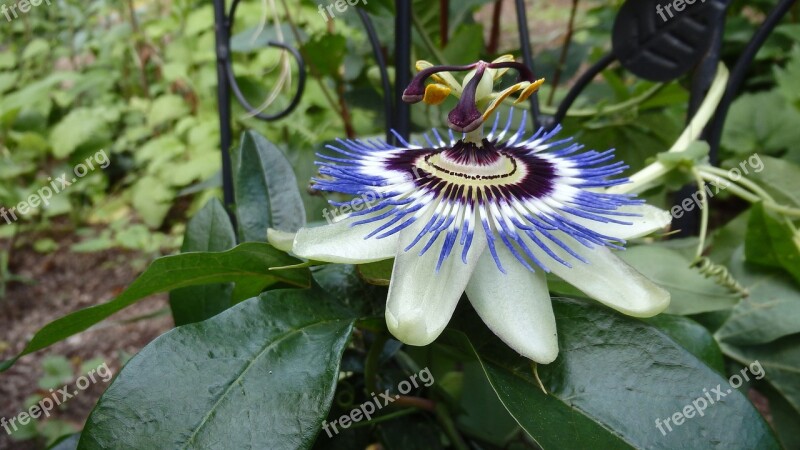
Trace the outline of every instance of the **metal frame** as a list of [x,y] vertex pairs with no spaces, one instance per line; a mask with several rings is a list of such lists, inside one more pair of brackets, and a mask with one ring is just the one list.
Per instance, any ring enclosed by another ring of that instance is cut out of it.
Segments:
[[[239,0],[233,0],[229,12],[225,7],[225,0],[213,0],[215,19],[218,90],[224,200],[228,207],[234,203],[233,177],[230,150],[232,143],[231,114],[231,93],[248,112],[261,120],[274,121],[286,117],[295,109],[303,94],[306,76],[304,59],[296,49],[279,42],[269,42],[268,46],[288,50],[298,65],[300,77],[296,91],[289,106],[276,114],[268,115],[255,111],[241,92],[234,76],[230,51],[231,32]],[[401,100],[403,89],[411,82],[412,0],[395,0],[396,7],[395,24],[395,54],[396,82],[393,88],[390,83],[387,64],[373,24],[367,12],[359,8],[358,12],[373,51],[375,62],[379,67],[384,95],[387,141],[394,142],[396,138],[388,131],[392,129],[407,139],[411,128],[410,106]],[[712,164],[717,164],[722,131],[729,110],[758,51],[778,24],[797,0],[780,0],[757,31],[734,66],[724,95],[715,115],[701,136],[711,144],[710,156]],[[538,98],[534,94],[530,100],[531,119],[535,127],[543,126],[551,127],[562,121],[577,98],[595,77],[618,59],[611,51],[595,63],[581,75],[562,101],[553,117],[543,117],[540,111]],[[687,121],[691,119],[709,89],[719,63],[725,23],[721,23],[710,49],[693,73]],[[535,67],[528,27],[525,0],[515,0],[520,44],[523,61],[530,69]],[[698,215],[688,214],[676,225],[687,234],[694,234]],[[681,201],[686,192],[678,192],[677,201]]]

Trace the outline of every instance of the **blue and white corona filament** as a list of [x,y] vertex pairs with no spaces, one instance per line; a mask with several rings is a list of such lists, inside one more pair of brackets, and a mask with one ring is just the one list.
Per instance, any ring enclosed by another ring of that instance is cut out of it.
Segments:
[[[452,93],[460,100],[448,117],[449,132],[444,136],[435,129],[420,142],[408,143],[397,135],[400,147],[382,141],[342,140],[329,148],[333,153],[320,155],[320,176],[314,180],[316,189],[363,197],[348,203],[357,210],[328,226],[301,230],[291,237],[272,230],[267,234],[273,244],[308,259],[345,263],[364,263],[395,258],[386,311],[387,328],[400,340],[410,345],[427,345],[444,330],[463,291],[486,324],[509,346],[534,361],[547,364],[556,358],[558,350],[555,322],[544,273],[552,272],[604,304],[630,315],[645,317],[664,311],[669,302],[669,294],[619,259],[612,251],[621,249],[627,239],[642,236],[669,225],[669,215],[630,196],[605,193],[605,189],[628,181],[619,177],[627,166],[615,160],[613,151],[586,151],[570,138],[557,139],[560,127],[526,136],[524,114],[516,124],[511,113],[503,123],[496,117],[489,132],[483,136],[483,123],[509,95],[521,92],[517,103],[535,92],[544,80],[535,80],[527,68],[506,57],[491,63],[480,62],[462,67],[435,67],[421,61],[419,74],[405,92],[404,101],[437,104]],[[500,92],[493,92],[493,85],[507,69],[518,69],[522,81]],[[462,85],[451,75],[450,71],[469,71]],[[372,201],[363,200],[368,192]]]

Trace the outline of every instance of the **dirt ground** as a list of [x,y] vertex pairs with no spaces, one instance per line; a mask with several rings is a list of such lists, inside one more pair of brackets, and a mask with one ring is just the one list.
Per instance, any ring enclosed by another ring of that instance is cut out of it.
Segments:
[[[89,253],[73,253],[68,250],[70,238],[56,239],[62,244],[60,250],[45,255],[36,252],[29,246],[15,249],[10,264],[10,273],[29,279],[30,283],[10,283],[5,298],[0,298],[0,360],[8,359],[21,350],[34,332],[46,324],[71,312],[110,300],[135,279],[145,262],[151,260],[153,255],[144,255],[118,249]],[[43,374],[41,359],[48,355],[64,355],[73,364],[76,381],[82,374],[78,371],[82,362],[98,358],[106,363],[113,373],[117,373],[126,358],[136,353],[149,342],[172,327],[172,320],[168,313],[154,318],[135,320],[143,316],[165,310],[168,305],[164,294],[143,301],[89,330],[36,353],[22,358],[9,370],[0,374],[0,417],[11,418],[25,410],[24,400],[32,395],[48,393],[37,386]],[[108,384],[101,381],[98,376],[98,381],[56,410],[50,418],[68,422],[77,430],[81,429],[92,408]],[[44,443],[41,439],[19,442],[11,440],[4,429],[0,427],[0,449],[44,449]],[[42,426],[46,422],[40,419],[37,425]],[[0,241],[3,248],[9,243]]]

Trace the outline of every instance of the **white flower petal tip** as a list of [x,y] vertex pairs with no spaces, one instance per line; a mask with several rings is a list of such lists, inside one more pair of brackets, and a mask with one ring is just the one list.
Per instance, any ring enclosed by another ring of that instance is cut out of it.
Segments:
[[287,253],[292,251],[293,245],[295,239],[296,233],[286,232],[274,229],[269,228],[267,231],[267,239],[269,244],[278,249]]
[[[400,251],[396,257],[389,289],[386,310],[387,325],[391,333],[402,342],[417,346],[426,345],[434,341],[445,329],[470,279],[487,244],[485,235],[481,229],[475,229],[475,241],[466,255],[466,264],[460,257],[443,258],[443,262],[437,273],[436,268],[445,247],[446,239],[440,238],[420,257],[419,250],[413,248],[408,251]],[[399,232],[401,248],[406,248],[421,234],[425,234],[425,225],[431,214]]]
[[636,217],[630,217],[631,225],[627,227],[627,232],[623,234],[623,239],[632,239],[645,236],[657,231],[666,229],[671,224],[672,218],[669,212],[647,204],[643,204],[630,207],[624,207],[620,208],[620,212],[628,212],[639,215]]
[[559,350],[555,318],[544,272],[540,270],[532,273],[517,262],[511,252],[503,247],[498,247],[498,256],[506,270],[505,274],[500,272],[488,251],[484,253],[466,289],[469,300],[484,322],[503,342],[523,356],[538,363],[549,364],[557,358]]
[[370,227],[350,226],[365,217],[349,217],[328,225],[311,228],[303,228],[299,230],[294,240],[292,251],[295,255],[312,260],[334,263],[353,264],[359,264],[380,261],[395,257],[398,249],[398,235],[392,235],[381,239],[365,237],[372,231]]
[[408,345],[417,346],[425,346],[431,343],[441,334],[441,330],[429,330],[427,324],[425,314],[421,309],[405,310],[401,317],[396,317],[391,311],[387,310],[385,316],[388,328],[391,334],[400,341]]
[[588,263],[584,263],[572,257],[566,258],[574,267],[568,268],[559,264],[551,264],[554,273],[589,296],[618,311],[630,316],[644,318],[654,316],[662,312],[669,306],[670,298],[670,293],[654,283],[614,254],[614,253],[605,247],[582,251],[581,254]]

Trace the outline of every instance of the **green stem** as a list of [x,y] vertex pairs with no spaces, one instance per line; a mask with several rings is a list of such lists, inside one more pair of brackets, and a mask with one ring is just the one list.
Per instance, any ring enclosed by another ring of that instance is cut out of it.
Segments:
[[469,450],[469,448],[457,430],[455,425],[446,408],[443,404],[439,403],[436,408],[436,416],[445,433],[448,437],[455,448],[459,450]]
[[412,414],[420,410],[416,408],[408,408],[390,413],[364,422],[360,422],[352,424],[349,428],[358,428],[396,419],[396,418]]
[[718,187],[722,190],[728,190],[743,199],[751,203],[756,203],[762,200],[759,196],[747,190],[727,179],[709,173],[699,172],[702,178]]
[[708,227],[709,217],[709,204],[705,189],[705,183],[701,175],[699,170],[693,168],[692,172],[697,183],[698,191],[701,195],[701,219],[698,245],[695,260],[701,258],[704,250]]
[[[665,87],[665,84],[657,84],[638,96],[629,99],[623,102],[605,107],[580,109],[572,109],[567,113],[567,117],[593,117],[607,115],[627,110],[644,102],[652,97]],[[543,104],[540,109],[543,114],[554,115],[558,109]],[[513,98],[509,97],[502,102],[509,106],[518,106]]]
[[[761,201],[764,207],[789,217],[800,218],[800,209],[790,207],[779,204],[762,188],[750,180],[742,178],[735,182],[729,178],[729,173],[722,169],[704,166],[700,170],[701,175],[707,179],[714,179],[720,181],[724,180],[726,188],[737,195],[751,203],[756,203]],[[739,183],[754,192],[747,191],[736,183]],[[723,183],[715,182],[714,184],[723,186]],[[792,226],[791,221],[788,221]]]
[[[709,91],[697,112],[681,135],[667,152],[672,153],[679,153],[687,150],[691,143],[697,140],[715,112],[725,90],[729,76],[729,72],[723,63],[718,66],[716,76]],[[664,176],[672,169],[658,161],[651,164],[630,177],[630,183],[609,188],[607,192],[616,194],[637,193],[644,191],[656,180]]]
[[730,172],[723,169],[711,166],[701,166],[699,169],[708,173],[720,176],[727,179],[740,184],[749,189],[754,193],[769,202],[775,203],[774,198],[762,188],[755,183],[748,179],[743,177],[738,180],[733,180],[730,175]]
[[365,364],[365,382],[367,390],[367,393],[374,393],[378,392],[377,385],[377,373],[381,355],[386,343],[388,339],[388,334],[384,333],[381,333],[376,335],[375,339],[369,351]]

